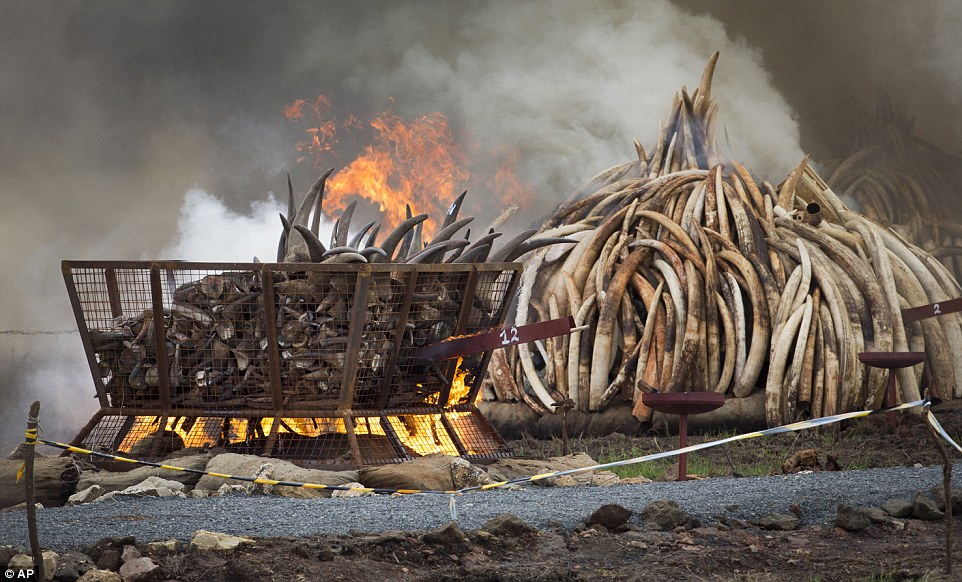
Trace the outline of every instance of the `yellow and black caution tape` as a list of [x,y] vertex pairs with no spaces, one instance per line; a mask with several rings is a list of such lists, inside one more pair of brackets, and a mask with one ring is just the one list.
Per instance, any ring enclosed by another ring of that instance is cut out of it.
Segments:
[[287,481],[250,477],[237,476],[133,459],[116,455],[84,449],[74,446],[29,436],[28,441],[32,438],[37,442],[76,453],[123,462],[150,466],[168,470],[186,472],[265,485],[296,487],[319,490],[353,491],[380,494],[429,494],[451,496],[451,513],[453,520],[457,515],[455,497],[469,492],[488,490],[542,480],[550,478],[647,462],[711,448],[736,441],[792,432],[836,423],[846,420],[918,407],[926,408],[928,420],[940,435],[955,448],[962,453],[962,448],[951,439],[928,409],[932,402],[926,399],[905,403],[897,406],[875,410],[857,411],[794,423],[658,453],[586,467],[545,473],[450,491],[353,487]]
[[[34,446],[38,443],[39,425],[38,427],[25,429],[25,444],[28,446]],[[17,472],[15,482],[19,483],[22,478],[26,468],[26,462],[23,462]],[[28,423],[36,423],[40,419],[32,418],[28,418]]]

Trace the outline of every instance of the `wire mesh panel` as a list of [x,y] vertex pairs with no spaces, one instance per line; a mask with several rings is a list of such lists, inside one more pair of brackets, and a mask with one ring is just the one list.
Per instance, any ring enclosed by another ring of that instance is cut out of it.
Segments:
[[336,409],[344,384],[350,331],[352,324],[351,313],[358,276],[358,271],[315,272],[275,272],[273,285],[276,303],[276,324],[277,344],[280,350],[279,380],[282,397],[281,408],[316,409]]
[[397,462],[434,451],[465,455],[503,452],[501,441],[444,407],[469,401],[470,388],[484,373],[486,354],[470,355],[463,363],[416,360],[417,349],[459,334],[473,333],[503,323],[520,265],[297,265],[117,262],[64,262],[65,277],[104,413],[83,437],[84,447],[152,457],[169,450],[220,446],[239,452],[262,453],[317,464]]

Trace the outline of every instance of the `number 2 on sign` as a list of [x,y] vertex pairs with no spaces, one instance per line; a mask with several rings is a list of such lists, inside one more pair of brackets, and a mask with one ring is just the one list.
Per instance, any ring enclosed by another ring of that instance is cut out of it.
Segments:
[[[500,333],[502,340],[502,345],[508,345],[519,342],[518,328],[514,326],[509,329],[503,329]],[[508,336],[510,331],[510,337]]]
[[934,315],[941,315],[942,311],[939,303],[935,303],[934,305],[933,303],[933,309]]

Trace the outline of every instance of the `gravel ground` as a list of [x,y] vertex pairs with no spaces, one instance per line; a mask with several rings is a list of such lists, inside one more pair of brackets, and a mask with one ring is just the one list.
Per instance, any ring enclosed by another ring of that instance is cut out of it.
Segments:
[[[889,498],[910,498],[919,491],[926,491],[943,480],[941,467],[893,468],[858,471],[825,472],[756,478],[720,478],[682,483],[654,483],[605,487],[528,487],[523,490],[499,490],[470,493],[457,499],[458,523],[464,529],[475,529],[487,520],[502,513],[512,513],[543,529],[559,524],[571,529],[602,504],[616,503],[638,512],[648,503],[657,499],[671,499],[702,522],[711,523],[722,515],[751,520],[770,513],[787,513],[791,503],[801,504],[803,525],[832,523],[838,503],[860,506],[878,505]],[[376,496],[371,497],[298,500],[272,496],[210,498],[206,499],[160,498],[113,500],[73,507],[51,508],[38,511],[41,545],[56,549],[76,548],[108,536],[134,535],[141,542],[172,539],[189,540],[195,530],[204,529],[254,537],[301,536],[324,533],[379,532],[390,530],[429,530],[452,521],[448,496],[419,495],[398,497]],[[0,544],[28,545],[25,511],[0,512]],[[954,486],[962,484],[962,462],[953,467]]]

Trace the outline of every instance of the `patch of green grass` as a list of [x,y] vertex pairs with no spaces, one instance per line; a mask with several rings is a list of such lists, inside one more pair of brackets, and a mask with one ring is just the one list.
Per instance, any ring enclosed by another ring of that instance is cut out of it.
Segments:
[[[900,422],[899,434],[893,433],[883,416],[870,417],[835,427],[733,441],[689,454],[688,473],[707,477],[758,476],[781,473],[782,463],[796,453],[806,449],[816,449],[821,466],[826,467],[830,454],[844,470],[897,466],[934,465],[942,463],[937,451],[931,444],[927,427],[922,419],[906,415]],[[643,434],[629,436],[617,433],[600,437],[591,437],[574,434],[569,440],[570,453],[585,453],[602,463],[624,460],[679,448],[677,433],[661,430],[651,430]],[[543,458],[563,455],[564,446],[560,438],[541,440],[527,437],[509,442],[517,456]],[[614,468],[614,472],[623,478],[640,476],[656,480],[665,478],[668,470],[677,464],[677,456],[654,461]],[[733,430],[717,430],[689,436],[689,443],[695,444],[729,438],[743,433]],[[945,413],[944,418],[953,424],[946,429],[952,434],[958,433],[959,421]]]

